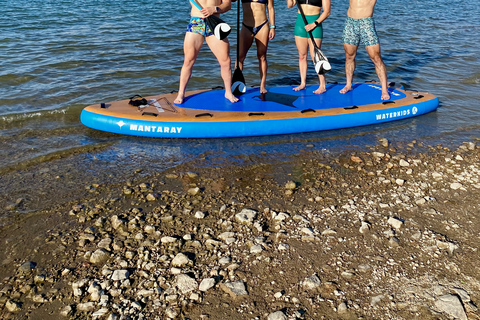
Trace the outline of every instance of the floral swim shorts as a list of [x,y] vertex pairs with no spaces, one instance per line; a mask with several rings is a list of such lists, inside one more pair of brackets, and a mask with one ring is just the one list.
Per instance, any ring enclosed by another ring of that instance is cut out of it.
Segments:
[[369,17],[361,19],[355,19],[347,17],[342,37],[343,43],[347,44],[356,45],[363,44],[365,47],[374,45],[379,44],[379,39],[375,27],[374,21],[372,17]]
[[213,35],[212,31],[206,22],[204,18],[196,17],[191,17],[190,21],[187,27],[187,32],[197,33],[206,37]]

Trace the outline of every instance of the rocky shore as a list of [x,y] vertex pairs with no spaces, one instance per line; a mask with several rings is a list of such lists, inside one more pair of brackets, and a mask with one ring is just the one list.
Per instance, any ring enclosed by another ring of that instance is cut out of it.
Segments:
[[[205,168],[186,163],[171,170],[114,186],[91,185],[84,199],[38,212],[0,229],[0,319],[7,319],[306,319],[480,319],[480,254],[480,149],[475,142],[466,143],[453,150],[439,146],[431,147],[415,142],[393,146],[381,138],[378,145],[365,152],[346,152],[336,157],[314,151],[283,163],[240,167]],[[14,211],[22,203],[5,204],[4,210]]]

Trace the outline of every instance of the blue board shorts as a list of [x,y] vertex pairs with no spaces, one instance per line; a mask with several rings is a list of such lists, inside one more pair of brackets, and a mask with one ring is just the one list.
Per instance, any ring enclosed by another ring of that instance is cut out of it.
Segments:
[[214,34],[206,22],[204,18],[198,17],[191,17],[191,18],[186,31],[199,34],[205,37],[206,37],[210,36]]
[[347,17],[342,37],[343,43],[357,46],[360,44],[364,45],[365,47],[374,45],[379,44],[379,39],[375,28],[375,24],[373,18],[369,17],[360,19],[355,19]]

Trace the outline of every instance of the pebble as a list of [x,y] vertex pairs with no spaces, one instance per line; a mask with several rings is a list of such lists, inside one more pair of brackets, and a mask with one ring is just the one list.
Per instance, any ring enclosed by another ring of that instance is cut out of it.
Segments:
[[463,305],[458,296],[449,294],[438,297],[439,298],[435,302],[435,306],[442,312],[444,312],[456,319],[463,320],[467,320],[467,316],[464,309]]
[[206,278],[202,280],[199,286],[199,290],[203,292],[205,292],[214,287],[216,282],[214,278]]
[[387,222],[390,225],[394,228],[396,229],[400,229],[403,225],[404,224],[403,221],[395,217],[390,217]]
[[188,293],[198,288],[198,284],[196,280],[188,275],[186,274],[180,274],[176,276],[176,284],[180,291],[184,294]]
[[253,222],[257,215],[257,211],[250,209],[243,209],[240,213],[236,214],[235,217],[238,222],[242,224],[251,225]]
[[268,315],[267,320],[286,320],[288,319],[286,315],[281,311],[277,311]]
[[190,260],[188,256],[182,253],[178,253],[171,262],[172,265],[178,267],[182,267],[192,262],[192,260]]
[[306,289],[311,290],[318,288],[321,284],[321,281],[316,274],[315,276],[315,274],[311,276],[306,278],[303,282],[303,285]]
[[110,278],[114,281],[122,281],[128,279],[130,274],[128,270],[123,270],[124,269],[120,270],[115,270]]
[[110,255],[106,250],[102,249],[97,249],[95,252],[94,251],[90,257],[90,262],[94,264],[100,264],[105,262],[109,259]]
[[223,290],[229,294],[234,298],[239,296],[248,295],[244,282],[239,280],[239,281],[221,283],[221,285],[220,285]]

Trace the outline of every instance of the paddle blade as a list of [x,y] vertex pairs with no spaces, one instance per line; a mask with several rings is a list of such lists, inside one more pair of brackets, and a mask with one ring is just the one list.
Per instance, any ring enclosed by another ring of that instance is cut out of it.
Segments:
[[209,27],[213,32],[216,38],[220,40],[224,39],[229,35],[231,31],[231,27],[221,19],[216,16],[212,15],[205,19]]
[[235,95],[241,95],[246,92],[246,86],[244,77],[242,71],[238,68],[236,68],[232,77],[232,93]]
[[315,64],[315,69],[316,73],[320,75],[325,74],[331,70],[331,66],[329,62],[325,60],[320,60],[322,61],[317,61]]

